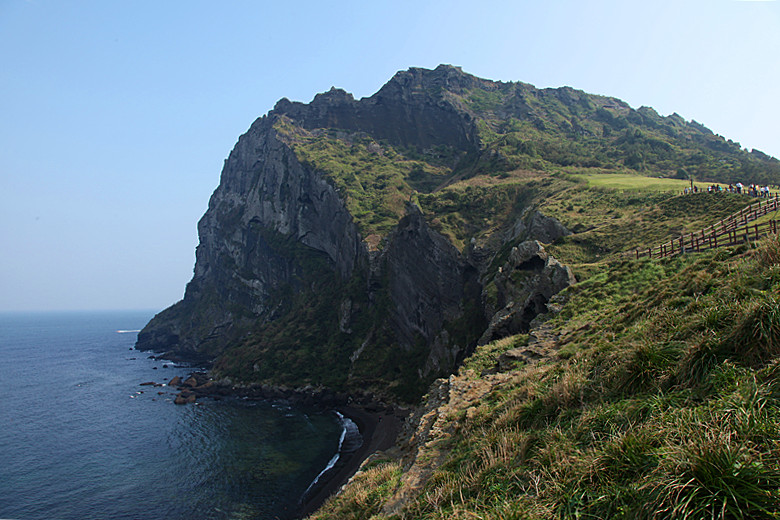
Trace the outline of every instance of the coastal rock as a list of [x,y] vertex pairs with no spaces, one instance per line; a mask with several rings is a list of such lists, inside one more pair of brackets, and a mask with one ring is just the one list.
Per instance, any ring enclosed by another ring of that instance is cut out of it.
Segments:
[[183,391],[176,396],[174,400],[174,404],[181,405],[195,403],[197,399],[196,393],[191,392]]
[[547,304],[552,297],[576,281],[571,269],[550,256],[537,240],[524,242],[513,248],[506,263],[501,267],[495,277],[495,284],[497,292],[496,302],[498,309],[493,315],[487,328],[479,340],[479,345],[514,334],[527,332],[533,319],[537,316],[547,312]]
[[181,380],[182,381],[180,376],[175,376],[169,381],[168,385],[171,386],[177,386],[181,384]]
[[192,387],[192,390],[197,393],[202,394],[208,393],[213,389],[215,388],[215,384],[213,382],[209,381],[208,382]]
[[527,208],[513,226],[511,230],[507,241],[524,240],[522,241],[534,240],[546,244],[552,243],[562,237],[572,234],[566,227],[553,217],[546,216],[539,211],[531,208]]
[[[486,309],[482,297],[485,270],[502,244],[523,235],[550,242],[567,232],[559,223],[536,212],[513,213],[494,231],[500,242],[461,250],[414,202],[414,188],[399,186],[392,207],[370,208],[388,227],[365,237],[350,210],[354,197],[314,158],[300,151],[301,141],[346,147],[347,156],[355,147],[377,158],[393,145],[411,156],[431,157],[453,169],[480,161],[481,143],[472,106],[458,99],[476,88],[497,89],[497,84],[464,73],[457,67],[441,66],[433,70],[415,69],[399,72],[373,96],[357,100],[340,88],[316,96],[310,104],[280,100],[271,112],[255,121],[238,141],[225,162],[219,183],[198,226],[199,241],[193,278],[187,285],[184,299],[155,316],[138,335],[136,349],[165,352],[164,359],[213,364],[215,374],[246,377],[296,386],[324,383],[322,373],[344,375],[326,378],[333,389],[352,392],[367,387],[376,392],[392,392],[410,401],[418,398],[433,379],[450,374],[471,351],[500,307]],[[542,298],[549,298],[547,285],[536,290],[526,287],[528,305],[506,309],[507,316],[522,314],[525,322],[544,309]],[[504,322],[495,322],[490,338],[523,326]],[[548,271],[539,276],[540,283],[550,285],[555,269],[552,259]],[[363,173],[357,164],[355,179]],[[407,191],[412,195],[404,208]]]
[[[390,297],[393,303],[390,318],[400,344],[409,349],[421,338],[431,347],[424,365],[421,369],[422,373],[442,375],[451,371],[466,352],[470,342],[477,338],[453,337],[447,333],[445,325],[462,318],[467,311],[468,302],[478,301],[481,289],[478,279],[478,272],[447,239],[429,227],[417,205],[408,205],[408,215],[402,219],[388,240],[388,246],[383,256]],[[474,329],[484,329],[484,324],[477,324]]]

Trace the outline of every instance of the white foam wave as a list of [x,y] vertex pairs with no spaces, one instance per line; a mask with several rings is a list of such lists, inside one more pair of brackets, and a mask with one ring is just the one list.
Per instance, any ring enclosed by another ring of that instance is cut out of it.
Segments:
[[116,332],[121,334],[126,333],[137,333],[141,331],[142,330],[139,329],[135,330],[117,330]]
[[[359,430],[354,422],[350,419],[345,417],[337,411],[335,412],[342,424],[342,429],[339,440],[337,452],[329,461],[323,470],[319,473],[308,487],[302,496],[302,500],[306,497],[311,489],[318,483],[322,476],[335,466],[342,454],[345,440],[347,437],[348,432],[353,432],[359,436]],[[362,443],[362,439],[360,439],[360,444],[356,444],[358,448]]]

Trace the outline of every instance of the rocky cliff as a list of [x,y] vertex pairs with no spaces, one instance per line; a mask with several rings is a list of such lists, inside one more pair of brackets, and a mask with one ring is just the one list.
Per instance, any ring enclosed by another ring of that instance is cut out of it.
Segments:
[[225,162],[219,184],[198,227],[200,242],[193,276],[182,301],[157,315],[139,334],[137,348],[165,352],[170,356],[212,362],[215,374],[246,382],[302,387],[310,385],[350,391],[365,390],[404,400],[416,400],[434,378],[449,374],[478,343],[525,331],[535,316],[546,311],[547,300],[573,282],[572,273],[540,245],[565,241],[570,232],[558,221],[534,209],[553,188],[561,168],[645,168],[662,177],[687,174],[666,164],[677,156],[699,154],[695,167],[738,160],[752,168],[759,159],[772,168],[772,159],[755,158],[698,125],[674,116],[663,118],[650,109],[634,110],[621,101],[568,88],[539,90],[527,84],[493,82],[471,76],[452,66],[441,66],[434,70],[412,69],[398,73],[373,96],[357,100],[343,90],[332,89],[307,104],[282,100],[243,134]]

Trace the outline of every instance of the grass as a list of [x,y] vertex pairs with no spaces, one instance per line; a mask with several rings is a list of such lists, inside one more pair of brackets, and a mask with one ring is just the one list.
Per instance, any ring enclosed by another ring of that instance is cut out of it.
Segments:
[[[604,187],[619,190],[681,193],[685,188],[689,188],[691,184],[689,180],[642,176],[635,174],[588,173],[578,175],[586,181],[589,187]],[[694,182],[695,185],[706,194],[707,187],[714,183]]]
[[[505,178],[479,176],[466,179],[430,193],[413,193],[429,224],[466,253],[472,246],[498,252],[497,259],[502,259],[516,242],[506,243],[506,230],[530,206],[558,219],[575,233],[546,246],[551,253],[573,268],[578,279],[602,280],[611,265],[603,262],[635,247],[653,245],[683,230],[694,230],[712,222],[713,216],[730,214],[744,206],[747,198],[732,194],[676,196],[657,190],[625,190],[602,186],[589,187],[582,179],[588,176],[605,180],[616,176],[575,167],[558,173],[510,171]],[[298,259],[293,283],[275,289],[275,296],[285,304],[274,309],[272,319],[241,323],[231,349],[216,362],[216,372],[241,380],[282,385],[322,384],[335,389],[367,388],[407,402],[416,401],[436,374],[421,379],[416,368],[426,360],[430,349],[422,344],[408,350],[404,358],[393,354],[399,345],[381,317],[392,305],[381,291],[368,302],[360,272],[351,280],[340,280],[332,275],[326,259],[284,237],[260,230],[266,242],[280,255]],[[351,208],[368,240],[389,232],[402,213],[403,197],[412,190],[408,176],[421,160],[406,160],[388,146],[358,134],[314,132],[282,127],[301,158],[317,165],[357,209]],[[345,335],[337,326],[345,297],[353,302],[353,332]],[[446,324],[450,337],[460,337],[470,324],[455,322]],[[476,358],[470,362],[479,371],[487,369],[501,351],[497,350],[479,363]],[[612,298],[601,294],[593,298],[593,309],[615,304]],[[433,179],[445,170],[417,170]],[[488,276],[485,294],[489,300],[495,289]],[[668,184],[669,179],[650,179],[659,186]],[[325,287],[339,287],[337,291],[317,291]],[[355,361],[349,358],[359,349],[362,353]],[[331,369],[349,364],[351,371]],[[371,243],[381,248],[381,239]],[[584,313],[573,320],[583,320]]]
[[528,335],[520,334],[495,341],[478,349],[475,353],[468,357],[460,368],[460,373],[464,373],[469,370],[479,373],[494,368],[498,362],[499,357],[505,352],[511,349],[526,345],[528,340]]
[[[486,518],[780,518],[780,310],[780,247],[776,241],[662,260],[635,260],[623,254],[702,227],[749,204],[747,197],[726,193],[677,196],[688,184],[687,175],[724,181],[774,176],[778,165],[752,162],[739,146],[674,117],[662,118],[649,109],[607,108],[614,101],[574,91],[536,91],[528,86],[510,84],[487,90],[479,88],[446,98],[473,115],[482,150],[466,157],[464,151],[400,149],[362,133],[328,129],[303,129],[282,118],[276,127],[303,165],[321,173],[338,191],[371,250],[378,250],[412,201],[420,206],[428,223],[467,255],[506,253],[515,244],[506,233],[528,207],[560,220],[573,233],[546,246],[553,255],[573,267],[581,282],[567,290],[564,310],[549,322],[560,339],[559,355],[540,364],[519,366],[504,374],[491,374],[502,352],[528,342],[528,336],[513,336],[480,347],[464,363],[457,377],[491,386],[491,391],[465,409],[443,410],[436,420],[436,432],[415,456],[435,467],[420,490],[405,489],[404,477],[415,459],[410,456],[369,465],[316,518],[388,518],[382,508],[400,489],[408,494],[393,519]],[[382,290],[366,297],[366,279],[338,280],[314,257],[300,273],[301,292],[290,289],[282,315],[256,329],[218,362],[217,368],[246,379],[277,384],[324,384],[341,389],[383,389],[394,398],[413,402],[430,383],[419,374],[431,346],[419,342],[401,355],[386,318],[393,304]],[[354,311],[351,337],[337,330],[343,295],[350,297]],[[459,336],[465,324],[448,323],[449,333]],[[489,275],[484,296],[492,297]]]
[[[443,459],[419,490],[404,489],[404,477],[414,461],[410,455],[368,467],[315,518],[388,518],[382,508],[399,489],[409,494],[392,519],[506,518],[780,518],[780,310],[780,267],[777,241],[662,260],[635,260],[624,254],[700,228],[749,204],[747,197],[726,193],[706,194],[709,182],[760,182],[777,177],[777,162],[749,156],[739,146],[677,116],[662,117],[647,107],[635,111],[618,101],[569,89],[539,90],[524,84],[493,84],[490,88],[480,84],[459,93],[436,90],[434,101],[468,112],[480,142],[480,151],[399,149],[359,132],[300,128],[285,120],[277,126],[304,165],[317,170],[337,188],[367,243],[376,250],[403,215],[407,201],[418,203],[430,225],[473,259],[483,254],[493,269],[520,238],[507,239],[507,232],[528,207],[555,218],[574,233],[545,246],[556,257],[573,268],[581,282],[567,290],[564,310],[549,322],[560,339],[559,356],[539,364],[520,366],[505,374],[493,374],[497,359],[508,349],[527,343],[528,336],[513,336],[479,347],[463,364],[459,379],[493,385],[490,392],[466,409],[440,411],[435,433],[417,454],[417,462]],[[320,358],[322,371],[359,345],[337,343],[335,299],[305,297],[292,303],[293,314],[263,331],[264,360],[279,358],[279,363],[258,368],[271,377],[291,362],[300,368]],[[368,387],[384,387],[411,397],[425,392],[414,365],[425,359],[428,346],[420,344],[398,357],[391,331],[380,323],[391,304],[386,294],[378,294],[372,303],[362,302],[362,330],[353,337],[371,338],[349,375]],[[678,197],[693,176],[705,194]],[[325,352],[334,357],[321,357],[315,338],[328,338]],[[488,272],[484,298],[495,298]],[[322,375],[302,373],[307,383]],[[295,322],[294,315],[306,317],[305,325]],[[459,324],[449,324],[455,336]]]
[[[327,502],[313,515],[308,518],[312,520],[368,520],[378,513],[383,503],[395,489],[399,482],[402,470],[397,462],[384,460],[367,464],[363,469],[350,483],[339,496],[337,500],[332,499]],[[342,507],[343,503],[348,503],[349,507]]]
[[373,249],[377,248],[381,241],[405,214],[405,203],[413,201],[417,190],[427,191],[444,181],[451,172],[449,168],[414,159],[408,159],[388,144],[378,142],[366,134],[358,132],[353,133],[331,130],[307,131],[292,124],[290,120],[281,118],[274,127],[287,140],[301,163],[323,174],[339,191],[348,210],[354,219],[362,235]]
[[[608,269],[567,290],[568,304],[552,322],[568,355],[506,374],[469,414],[452,411],[438,428],[445,433],[417,456],[423,458],[428,449],[448,454],[444,461],[398,515],[396,519],[504,518],[747,519],[780,517],[780,331],[780,312],[776,295],[780,293],[780,242],[772,237],[757,247],[745,246],[661,261],[617,259],[606,261]],[[480,373],[499,353],[525,338],[513,336],[481,347],[465,363],[461,377],[481,379]],[[334,499],[331,508],[350,507],[348,497]],[[379,513],[371,518],[389,518]]]

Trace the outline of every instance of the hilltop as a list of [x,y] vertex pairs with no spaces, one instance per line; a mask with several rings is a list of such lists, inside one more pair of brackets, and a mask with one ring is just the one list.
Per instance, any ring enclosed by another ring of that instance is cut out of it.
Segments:
[[[414,68],[398,73],[374,95],[360,100],[335,87],[306,104],[283,99],[238,139],[201,221],[195,271],[183,300],[157,315],[139,335],[137,347],[210,364],[214,380],[269,395],[296,390],[324,402],[404,405],[411,412],[396,447],[370,458],[349,485],[316,518],[773,518],[780,514],[777,365],[780,336],[778,249],[776,238],[663,259],[638,258],[635,253],[686,233],[698,232],[755,201],[744,193],[706,190],[716,184],[780,184],[780,161],[712,133],[700,123],[570,88],[539,89],[524,83],[493,82],[444,64],[432,70]],[[684,196],[691,185],[702,189]]]
[[[583,174],[617,173],[701,182],[777,178],[778,161],[756,152],[749,153],[697,123],[676,116],[662,117],[646,107],[635,110],[616,98],[588,94],[571,88],[537,89],[528,84],[495,82],[478,78],[446,64],[433,70],[417,69],[399,72],[373,96],[358,100],[338,88],[316,96],[309,105],[283,99],[241,137],[225,163],[220,182],[200,223],[195,273],[183,300],[154,318],[139,336],[138,347],[213,363],[215,373],[241,382],[293,387],[309,386],[351,392],[364,388],[391,400],[415,401],[435,378],[451,373],[473,349],[499,311],[521,316],[503,333],[524,330],[548,299],[575,279],[565,265],[575,268],[613,251],[647,245],[666,236],[679,222],[666,221],[653,205],[666,203],[667,196],[583,192]],[[496,274],[514,247],[530,240],[552,245],[520,270],[533,280],[523,284],[496,283]],[[711,208],[692,208],[685,225],[697,225]],[[727,212],[743,203],[727,198],[719,209]],[[513,300],[516,308],[504,309]]]

